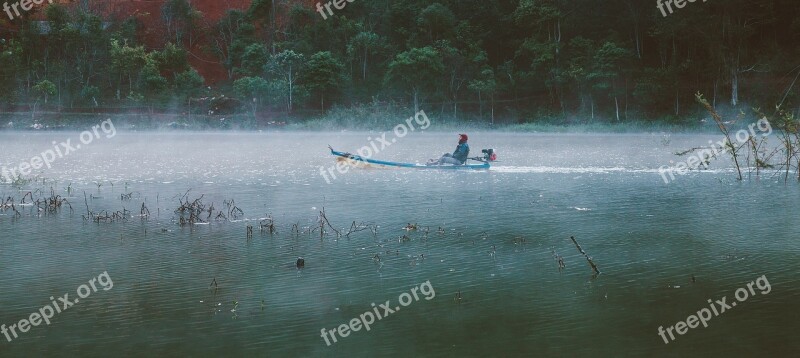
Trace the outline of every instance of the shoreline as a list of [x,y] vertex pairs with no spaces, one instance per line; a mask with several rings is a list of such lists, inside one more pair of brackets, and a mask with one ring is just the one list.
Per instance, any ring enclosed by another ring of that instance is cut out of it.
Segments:
[[[0,112],[0,132],[81,131],[109,118],[121,129],[140,131],[236,131],[256,133],[266,131],[309,132],[344,131],[359,131],[374,132],[389,131],[406,116],[389,111],[380,113],[353,113],[349,110],[330,111],[326,116],[306,118],[285,116],[268,118],[254,117],[250,114],[216,115],[204,115],[181,113],[79,113],[37,112],[35,120],[29,112]],[[506,120],[494,125],[473,120],[456,120],[431,114],[433,126],[425,132],[480,131],[491,131],[505,133],[609,133],[634,133],[691,134],[716,133],[719,129],[710,121],[691,125],[671,123],[663,121],[641,121],[613,122],[602,120],[555,120],[548,118],[522,123]]]

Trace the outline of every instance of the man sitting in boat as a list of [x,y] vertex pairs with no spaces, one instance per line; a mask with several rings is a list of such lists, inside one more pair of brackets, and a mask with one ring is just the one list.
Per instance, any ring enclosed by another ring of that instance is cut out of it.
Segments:
[[442,157],[437,160],[431,159],[426,165],[439,165],[446,164],[457,165],[461,165],[465,164],[469,154],[469,146],[467,143],[469,137],[465,134],[459,134],[459,143],[457,147],[453,153],[445,153]]

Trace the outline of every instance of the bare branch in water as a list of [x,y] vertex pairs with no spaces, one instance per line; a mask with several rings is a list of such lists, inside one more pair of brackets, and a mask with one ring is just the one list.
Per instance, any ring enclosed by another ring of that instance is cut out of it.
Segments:
[[573,242],[580,253],[584,256],[591,267],[595,273],[595,274],[599,274],[601,273],[596,265],[593,261],[591,257],[587,254],[577,242],[573,235],[570,238]]

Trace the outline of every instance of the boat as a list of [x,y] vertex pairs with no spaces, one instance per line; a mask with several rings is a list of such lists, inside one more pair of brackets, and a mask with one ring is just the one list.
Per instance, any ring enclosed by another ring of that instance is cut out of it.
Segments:
[[356,166],[375,167],[394,167],[420,169],[451,170],[458,170],[471,169],[473,170],[490,169],[490,161],[493,161],[496,157],[492,149],[484,149],[482,152],[486,155],[482,158],[478,157],[468,159],[480,162],[480,164],[446,165],[428,165],[386,161],[373,159],[350,153],[337,151],[329,146],[332,155],[336,156],[338,160],[347,162]]

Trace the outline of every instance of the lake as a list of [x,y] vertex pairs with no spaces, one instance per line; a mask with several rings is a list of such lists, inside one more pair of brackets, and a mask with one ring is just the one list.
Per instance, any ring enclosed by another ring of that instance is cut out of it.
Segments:
[[[800,291],[800,227],[798,182],[769,175],[738,182],[727,159],[715,160],[710,170],[694,171],[665,184],[657,168],[682,160],[672,153],[722,139],[717,135],[630,135],[469,133],[472,154],[494,147],[500,158],[489,171],[450,171],[395,169],[352,169],[327,182],[321,173],[335,164],[326,146],[352,152],[374,141],[380,133],[233,133],[132,132],[121,129],[114,137],[102,136],[37,171],[34,182],[0,185],[0,196],[13,198],[18,215],[8,207],[0,212],[0,324],[13,325],[66,294],[75,299],[81,286],[106,271],[106,284],[64,311],[10,340],[0,334],[0,356],[156,356],[636,356],[791,356],[800,351],[796,333]],[[0,166],[16,166],[68,139],[79,144],[79,132],[0,132]],[[380,159],[420,163],[456,148],[455,133],[410,133],[373,156]],[[666,343],[659,332],[724,298],[738,304]],[[386,315],[366,329],[322,335],[367,313]],[[177,207],[197,200],[198,220],[181,226]],[[40,210],[29,202],[57,195],[67,199],[57,211]],[[751,285],[747,300],[737,301],[734,292],[763,276],[760,286]],[[602,273],[595,273],[569,237],[573,236]],[[270,216],[276,232],[260,229]],[[320,235],[320,211],[328,221]],[[95,223],[87,215],[112,217]],[[392,314],[380,308],[388,299]],[[140,216],[143,202],[151,215]]]

